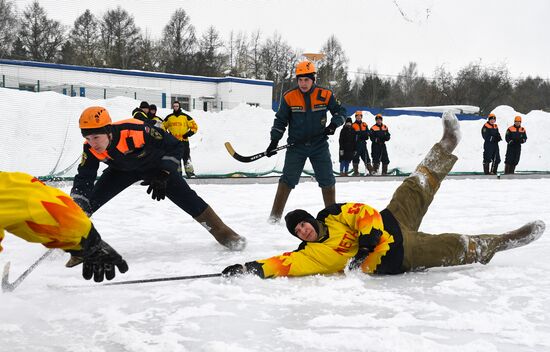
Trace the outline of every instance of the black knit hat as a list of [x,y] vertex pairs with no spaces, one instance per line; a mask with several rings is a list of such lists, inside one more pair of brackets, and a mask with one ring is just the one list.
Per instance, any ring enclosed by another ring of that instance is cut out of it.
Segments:
[[144,108],[150,108],[149,104],[145,101],[142,101],[140,104],[139,108],[141,109]]
[[352,123],[353,122],[351,118],[349,116],[347,119],[346,117],[345,123]]
[[157,110],[157,106],[154,104],[150,104],[149,107],[150,110]]
[[295,229],[298,224],[303,221],[310,223],[314,228],[318,235],[319,233],[319,225],[317,221],[311,214],[306,211],[302,209],[296,209],[286,214],[285,219],[286,226],[288,231],[294,236],[298,237],[295,232]]
[[309,74],[305,74],[296,76],[296,80],[297,79],[301,77],[306,77],[310,78],[314,83],[315,81],[315,73],[307,73]]
[[111,125],[106,125],[108,126],[105,126],[97,128],[93,128],[81,129],[81,133],[83,137],[94,134],[107,134],[111,133]]

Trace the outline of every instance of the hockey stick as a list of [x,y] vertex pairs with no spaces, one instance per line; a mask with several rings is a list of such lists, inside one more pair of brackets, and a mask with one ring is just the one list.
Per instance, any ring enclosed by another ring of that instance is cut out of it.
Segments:
[[170,277],[136,280],[122,281],[116,282],[106,283],[102,286],[121,285],[131,284],[148,283],[155,282],[172,281],[183,280],[194,279],[205,278],[218,277],[222,276],[222,273],[218,273],[214,274],[208,274],[196,275],[184,276]]
[[54,252],[54,249],[49,249],[38,259],[26,270],[12,283],[9,283],[9,274],[10,262],[6,263],[3,273],[2,278],[1,286],[3,292],[11,292],[15,290],[22,282],[37,266]]
[[[246,163],[254,161],[261,158],[268,155],[266,151],[249,156],[243,156],[235,152],[235,151],[230,142],[225,142],[225,146],[230,155],[235,159],[241,162]],[[291,143],[278,147],[272,151],[276,152],[280,150],[288,148],[294,145],[296,143]]]

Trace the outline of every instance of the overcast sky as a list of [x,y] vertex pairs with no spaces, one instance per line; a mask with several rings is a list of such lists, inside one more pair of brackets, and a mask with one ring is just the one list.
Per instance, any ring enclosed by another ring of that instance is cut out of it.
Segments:
[[[98,16],[119,5],[133,15],[138,26],[150,33],[152,38],[160,38],[163,28],[178,7],[186,10],[199,35],[209,26],[214,25],[226,41],[231,30],[251,33],[259,28],[265,38],[277,31],[292,47],[308,52],[318,52],[330,35],[334,34],[341,43],[348,59],[351,78],[354,71],[372,69],[381,74],[395,75],[410,61],[417,62],[419,71],[427,77],[431,77],[435,69],[442,65],[453,73],[470,63],[481,61],[485,65],[506,64],[513,78],[537,75],[550,80],[550,0],[290,0],[140,0],[38,0],[50,17],[70,26],[78,16],[88,9]],[[17,7],[21,11],[33,0],[15,0]]]

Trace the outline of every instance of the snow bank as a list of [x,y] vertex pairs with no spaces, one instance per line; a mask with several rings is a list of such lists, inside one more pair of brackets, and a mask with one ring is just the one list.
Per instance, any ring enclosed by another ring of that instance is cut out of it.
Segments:
[[[104,100],[94,100],[78,97],[70,97],[51,92],[35,93],[0,88],[0,101],[9,102],[4,104],[5,112],[2,116],[4,127],[0,133],[0,152],[3,156],[0,165],[0,169],[10,171],[23,171],[40,176],[59,174],[66,176],[74,176],[81,153],[83,139],[78,128],[78,117],[84,108],[94,105],[106,106],[115,121],[131,117],[131,112],[140,101],[121,97]],[[281,171],[284,163],[284,151],[271,158],[263,158],[252,163],[244,164],[231,159],[223,144],[229,140],[239,154],[248,155],[263,151],[269,143],[269,133],[274,117],[274,111],[242,105],[234,109],[215,113],[195,110],[191,112],[200,127],[198,133],[191,138],[191,154],[197,175],[220,175],[238,173],[264,174]],[[384,118],[384,122],[389,128],[392,138],[387,144],[390,161],[390,169],[397,168],[403,172],[410,172],[432,144],[441,138],[441,123],[439,118],[402,115]],[[521,159],[516,171],[550,171],[550,158],[544,156],[544,151],[550,150],[550,114],[542,111],[532,111],[525,115],[515,112],[513,108],[501,105],[493,111],[497,116],[497,123],[503,136],[507,127],[513,123],[514,115],[522,115],[529,141],[523,146]],[[453,172],[472,172],[481,170],[483,142],[480,131],[485,120],[461,121],[463,139],[456,152],[459,158]],[[339,169],[337,157],[339,129],[329,140],[335,172]],[[374,124],[374,116],[366,111],[364,121],[370,125]],[[163,117],[170,113],[170,109],[159,109],[159,115]],[[502,160],[505,153],[505,144],[501,141],[500,148]],[[311,166],[307,162],[305,170],[311,172]]]

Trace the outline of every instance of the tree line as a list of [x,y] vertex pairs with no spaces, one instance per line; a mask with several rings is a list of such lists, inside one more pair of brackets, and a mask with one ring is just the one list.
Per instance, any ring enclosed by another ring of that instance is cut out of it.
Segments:
[[[202,33],[197,33],[188,14],[183,8],[176,9],[163,29],[160,39],[153,38],[139,28],[131,14],[119,6],[98,16],[87,10],[77,17],[72,26],[66,26],[50,18],[36,0],[20,12],[11,0],[0,0],[0,57],[5,58],[79,65],[218,77],[227,76],[270,80],[274,82],[273,99],[279,101],[283,92],[293,86],[293,70],[303,51],[292,47],[276,32],[266,38],[259,29],[251,33],[231,32],[225,41],[213,25]],[[374,71],[360,71],[350,77],[347,58],[340,42],[335,36],[330,36],[320,49],[325,56],[318,64],[318,84],[332,89],[343,104],[383,108],[405,106],[453,105],[479,105],[481,114],[486,114],[498,105],[507,104],[522,112],[538,109],[550,110],[550,82],[539,77],[529,77],[516,80],[512,79],[506,66],[485,67],[480,63],[470,63],[454,75],[440,66],[429,79],[418,73],[416,62],[409,62],[395,78],[381,75]]]

